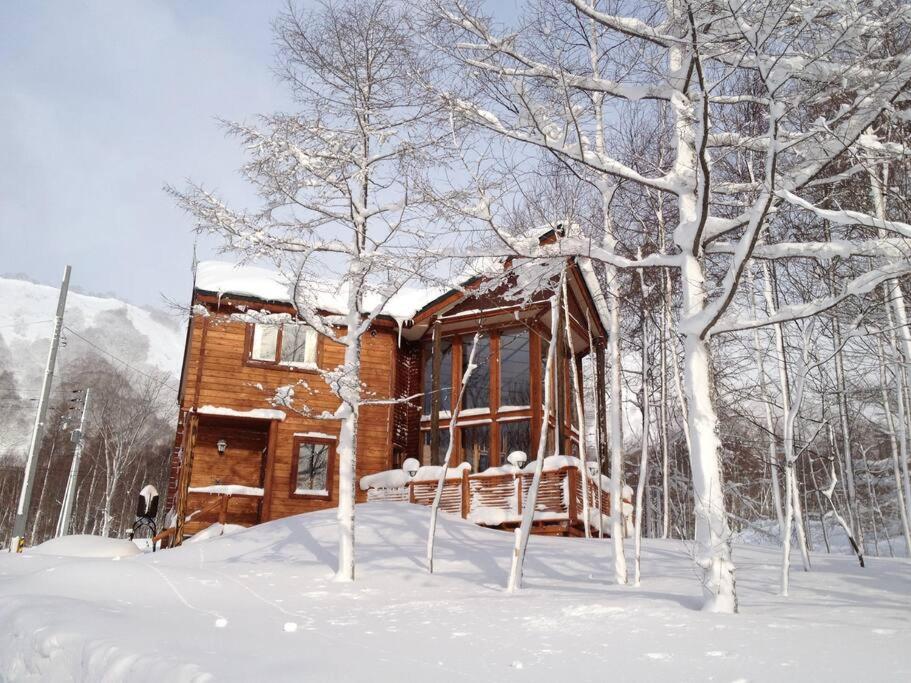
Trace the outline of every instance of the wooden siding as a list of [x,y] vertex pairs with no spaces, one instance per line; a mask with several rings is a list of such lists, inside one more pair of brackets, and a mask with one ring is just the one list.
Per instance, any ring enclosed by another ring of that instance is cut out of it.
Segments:
[[[314,415],[335,411],[340,403],[316,372],[276,366],[248,364],[246,356],[247,325],[215,314],[208,317],[197,316],[189,339],[182,412],[210,405],[240,411],[271,408],[270,400],[278,386],[295,385],[294,407],[300,410],[306,405]],[[275,422],[275,450],[271,478],[263,483],[271,495],[268,505],[263,506],[263,521],[334,506],[339,501],[336,483],[328,499],[308,499],[291,497],[291,484],[294,434],[317,432],[337,437],[339,429],[338,421],[309,418],[286,409],[286,420]],[[225,438],[230,444],[239,436],[205,432],[206,425],[228,424],[201,413],[199,440],[193,458],[191,486],[211,485],[218,478],[222,484],[260,485],[256,473],[265,472],[265,458],[257,456],[255,468],[248,470],[230,466],[231,457],[220,459],[209,452],[219,438]],[[392,405],[362,406],[358,434],[358,477],[387,469],[391,466],[392,429]],[[362,378],[367,390],[379,399],[392,397],[395,387],[397,352],[397,334],[393,328],[375,328],[362,338]],[[321,336],[319,340],[321,367],[332,368],[343,362],[344,350],[341,345]],[[269,421],[233,420],[231,430],[239,423],[262,435],[256,447],[265,448]],[[251,514],[248,500],[239,498],[230,502],[247,518]],[[195,493],[187,501],[187,515],[200,506],[203,496]]]

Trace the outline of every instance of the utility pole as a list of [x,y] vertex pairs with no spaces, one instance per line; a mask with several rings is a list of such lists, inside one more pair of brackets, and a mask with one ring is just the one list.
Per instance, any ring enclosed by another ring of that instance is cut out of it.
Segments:
[[21,552],[25,544],[25,529],[37,467],[38,452],[45,429],[46,416],[61,333],[71,270],[71,265],[66,265],[64,272],[57,307],[54,330],[48,355],[42,389],[26,461],[22,487],[13,528],[10,551]]
[[76,444],[61,510],[56,531],[56,538],[67,534],[71,521],[72,506],[74,502],[79,466],[85,439],[85,427],[90,398],[90,389],[86,387],[83,403],[82,413],[79,426],[75,436]]

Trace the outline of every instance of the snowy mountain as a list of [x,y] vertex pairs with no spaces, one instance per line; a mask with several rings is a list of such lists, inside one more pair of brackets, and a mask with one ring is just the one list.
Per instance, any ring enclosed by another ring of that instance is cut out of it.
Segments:
[[[63,335],[56,369],[61,375],[78,366],[80,360],[95,354],[122,368],[125,362],[140,371],[163,371],[172,374],[176,386],[185,340],[184,323],[174,315],[129,304],[117,299],[84,295],[71,291],[68,296]],[[58,288],[15,279],[0,277],[0,454],[22,450],[30,430],[48,351],[58,295]]]

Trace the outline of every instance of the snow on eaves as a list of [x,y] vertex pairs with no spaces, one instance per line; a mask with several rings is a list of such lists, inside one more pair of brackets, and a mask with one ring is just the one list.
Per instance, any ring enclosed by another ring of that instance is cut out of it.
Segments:
[[287,415],[283,411],[275,409],[266,409],[262,408],[247,410],[238,410],[230,408],[210,405],[204,405],[199,408],[197,412],[203,415],[214,415],[221,416],[283,421]]
[[[281,273],[264,268],[218,261],[202,261],[197,266],[195,289],[221,296],[231,295],[269,301],[298,304],[305,300],[312,306],[330,314],[346,315],[347,311],[347,284],[326,279],[318,280],[311,279],[298,284],[298,301],[294,298],[294,284]],[[399,321],[410,320],[424,306],[450,290],[444,287],[404,287],[391,296],[382,306],[381,313]],[[365,309],[372,310],[383,301],[380,292],[367,292],[364,302]]]

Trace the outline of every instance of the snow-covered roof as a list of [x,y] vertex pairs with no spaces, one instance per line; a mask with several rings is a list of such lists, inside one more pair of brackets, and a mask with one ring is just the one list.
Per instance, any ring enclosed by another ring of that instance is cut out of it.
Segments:
[[[217,261],[202,261],[197,266],[195,286],[197,290],[214,293],[220,296],[232,295],[276,302],[294,303],[293,284],[281,273],[260,267]],[[403,287],[390,297],[382,307],[381,313],[397,320],[410,320],[423,306],[451,290],[442,286],[430,287]],[[311,279],[306,282],[307,293],[320,309],[329,313],[344,315],[347,310],[347,284],[325,279],[319,280]],[[381,301],[381,293],[368,291],[364,301],[366,309],[371,309]]]
[[[231,295],[273,302],[295,303],[294,284],[282,273],[266,268],[220,261],[202,261],[197,264],[195,286],[197,290],[222,296]],[[378,291],[368,291],[364,298],[365,309],[372,310],[382,303],[380,313],[401,323],[411,320],[431,303],[452,292],[474,278],[492,277],[503,270],[502,259],[482,257],[470,260],[464,272],[457,274],[447,285],[402,287],[383,303],[384,295]],[[330,314],[345,315],[347,311],[347,284],[328,279],[308,278],[297,285],[299,290],[306,289],[306,298],[319,309]],[[553,274],[546,260],[522,259],[525,265],[511,267],[510,273],[519,277],[517,289],[529,289],[542,285]],[[590,262],[584,260],[581,270],[586,286],[590,291],[600,319],[606,325],[606,306],[603,293]],[[536,243],[560,227],[542,226],[518,237]]]

